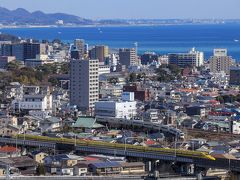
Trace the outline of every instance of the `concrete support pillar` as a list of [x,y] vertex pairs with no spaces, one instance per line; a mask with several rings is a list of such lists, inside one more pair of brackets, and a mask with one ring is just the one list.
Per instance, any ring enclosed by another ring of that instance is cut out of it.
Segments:
[[180,168],[180,172],[183,174],[188,175],[194,175],[195,173],[195,169],[194,164],[181,164]]
[[229,179],[234,180],[240,180],[240,173],[234,172],[231,173],[231,178]]
[[146,168],[145,168],[147,172],[154,172],[156,170],[157,164],[156,166],[156,161],[146,161],[145,165],[146,163]]
[[146,161],[145,164],[146,165],[145,168],[147,172],[151,172],[151,167],[152,169],[151,165],[151,161]]

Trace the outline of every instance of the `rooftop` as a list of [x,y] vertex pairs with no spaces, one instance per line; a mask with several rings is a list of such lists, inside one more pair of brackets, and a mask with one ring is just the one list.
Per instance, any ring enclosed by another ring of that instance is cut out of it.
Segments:
[[104,127],[103,125],[96,123],[96,119],[95,118],[87,117],[79,117],[76,122],[72,127],[75,128],[99,128]]
[[4,147],[0,147],[0,153],[11,153],[18,152],[21,150],[17,148],[12,146],[2,146]]

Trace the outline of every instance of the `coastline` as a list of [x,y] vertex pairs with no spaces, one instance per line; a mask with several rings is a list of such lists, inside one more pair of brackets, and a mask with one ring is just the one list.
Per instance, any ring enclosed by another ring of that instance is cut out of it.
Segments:
[[164,26],[192,26],[209,25],[239,25],[239,23],[201,23],[180,23],[156,24],[152,24],[146,23],[144,24],[101,24],[83,25],[60,25],[62,26],[56,25],[18,25],[20,26],[13,25],[5,26],[1,25],[0,28],[1,29],[13,29],[30,28],[28,29],[35,28],[80,28],[97,27],[149,27],[153,26],[154,27],[159,26],[157,27]]

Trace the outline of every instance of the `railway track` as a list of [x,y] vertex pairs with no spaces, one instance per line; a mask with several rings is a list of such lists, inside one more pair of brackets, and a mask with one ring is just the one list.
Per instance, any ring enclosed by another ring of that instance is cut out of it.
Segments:
[[186,134],[184,135],[188,138],[189,136],[195,138],[203,138],[209,140],[226,140],[230,141],[228,140],[240,139],[240,134],[235,134],[224,132],[217,132],[207,131],[196,129],[182,129],[182,131]]

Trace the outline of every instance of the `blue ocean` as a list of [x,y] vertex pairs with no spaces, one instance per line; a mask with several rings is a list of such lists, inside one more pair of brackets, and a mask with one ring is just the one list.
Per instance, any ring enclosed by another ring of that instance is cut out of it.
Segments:
[[50,40],[57,38],[65,42],[71,43],[74,39],[79,38],[85,39],[89,46],[100,44],[108,45],[110,48],[114,49],[126,47],[134,47],[134,43],[138,41],[138,49],[140,54],[146,51],[153,51],[160,54],[165,54],[173,52],[186,52],[193,47],[200,51],[204,51],[206,60],[210,55],[211,57],[214,48],[227,48],[229,55],[238,60],[240,60],[240,25],[234,24],[229,25],[182,25],[160,26],[137,26],[115,27],[67,27],[35,28],[23,28],[1,29],[1,33],[7,33],[27,38],[32,38],[41,40],[45,39]]

